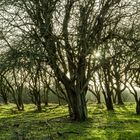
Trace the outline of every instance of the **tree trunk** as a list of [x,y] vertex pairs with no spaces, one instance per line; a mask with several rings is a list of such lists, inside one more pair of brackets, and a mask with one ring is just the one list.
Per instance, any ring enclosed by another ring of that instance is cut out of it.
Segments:
[[137,102],[136,100],[136,114],[139,115],[140,115],[140,97]]
[[73,109],[74,115],[73,113],[74,117],[74,120],[79,121],[85,121],[87,118],[87,109],[85,101],[85,99],[81,94],[80,96],[79,94],[75,96],[73,100],[74,100],[73,105]]
[[117,88],[115,89],[117,98],[117,101],[118,105],[124,105],[121,94],[122,94],[120,82],[119,83],[120,76],[115,77],[117,78],[117,83],[116,84]]
[[48,101],[49,97],[48,96],[48,92],[45,92],[44,95],[44,102],[45,106],[48,106]]
[[112,101],[111,96],[109,96],[105,98],[106,106],[108,111],[113,111],[114,110],[113,106],[113,102]]
[[113,105],[112,99],[111,96],[112,98],[111,93],[106,94],[104,91],[103,93],[106,105],[107,110],[109,111],[113,111],[114,110]]
[[8,104],[8,98],[6,94],[2,94],[2,96],[4,104]]
[[41,102],[39,100],[36,105],[37,107],[37,111],[41,112],[42,111]]
[[68,102],[68,109],[70,118],[74,117],[73,116],[73,112],[72,109],[71,104],[72,103]]
[[16,104],[18,111],[24,111],[24,105],[22,99],[22,95],[21,94],[23,93],[13,92],[12,94],[15,105]]
[[97,104],[101,104],[101,99],[100,95],[97,95],[96,99],[97,97]]
[[87,108],[85,96],[85,93],[78,93],[74,91],[71,90],[71,91],[72,92],[67,94],[71,96],[69,98],[70,100],[68,104],[70,105],[68,105],[69,107],[69,116],[70,116],[72,120],[77,121],[85,121],[87,118]]
[[41,100],[40,91],[38,91],[34,90],[33,92],[35,93],[33,93],[35,101],[35,105],[37,106],[37,109],[40,113],[42,111],[41,102]]
[[41,104],[37,104],[37,111],[39,112],[43,111],[42,110]]
[[114,92],[112,95],[113,103],[116,104],[116,94]]
[[[105,67],[103,67],[104,76],[105,80],[104,83],[105,81],[105,91],[103,91],[104,96],[105,98],[106,106],[108,111],[113,111],[114,110],[113,106],[112,97],[113,92],[111,88],[113,87],[111,87],[112,79],[112,78],[110,74],[110,70],[108,66],[107,68],[105,64]],[[107,62],[108,65],[110,65],[110,61],[109,63]]]
[[118,92],[117,95],[118,101],[118,105],[124,105],[121,94],[121,92]]
[[22,93],[21,92],[16,94],[18,94],[17,97],[18,95],[17,100],[18,104],[20,109],[20,111],[24,111],[24,106],[22,97]]
[[24,111],[24,105],[22,104],[21,106],[17,101],[16,104],[18,111]]

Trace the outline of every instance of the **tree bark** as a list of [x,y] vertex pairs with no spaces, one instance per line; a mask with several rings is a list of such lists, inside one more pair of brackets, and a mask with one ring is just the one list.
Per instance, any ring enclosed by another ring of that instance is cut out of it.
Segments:
[[33,95],[34,95],[35,103],[36,106],[38,111],[41,112],[42,110],[41,103],[41,99],[40,92],[35,90],[32,92],[34,92]]
[[116,91],[117,101],[118,105],[124,105],[121,94],[122,94],[120,82],[119,83],[120,76],[117,77],[117,82],[116,87],[117,85]]
[[48,102],[49,98],[48,96],[48,92],[45,92],[44,95],[44,102],[45,106],[48,106]]
[[6,94],[7,93],[2,93],[4,94],[1,94],[4,104],[8,104],[8,98]]
[[136,114],[139,115],[140,115],[140,97],[137,102],[136,100]]
[[22,89],[19,88],[19,90],[17,94],[17,100],[19,107],[21,111],[24,111],[24,107],[23,100],[22,95],[23,97],[22,93]]
[[113,104],[111,96],[106,96],[108,97],[105,97],[106,106],[108,111],[113,111],[114,110],[113,105]]
[[121,94],[121,92],[119,92],[117,93],[118,105],[124,105]]
[[96,99],[97,97],[97,104],[101,104],[101,99],[100,95],[97,95]]
[[87,107],[86,103],[85,94],[84,92],[80,93],[72,90],[68,90],[70,91],[67,91],[69,97],[70,94],[69,100],[70,99],[68,103],[69,109],[69,116],[70,116],[72,120],[77,121],[84,121],[86,120],[88,116],[87,115]]

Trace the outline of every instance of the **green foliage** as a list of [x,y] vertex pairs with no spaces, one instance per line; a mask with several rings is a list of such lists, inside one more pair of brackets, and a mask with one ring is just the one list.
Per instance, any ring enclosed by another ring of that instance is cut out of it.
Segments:
[[106,111],[105,105],[98,105],[90,104],[88,105],[89,115],[89,119],[85,122],[80,123],[78,122],[73,122],[68,119],[68,111],[66,106],[58,106],[54,104],[47,107],[44,107],[41,113],[36,112],[34,109],[35,106],[31,104],[25,105],[25,111],[17,111],[16,106],[12,104],[6,105],[0,105],[0,140],[55,140],[94,140],[136,140],[140,139],[140,116],[135,115],[135,104],[130,104],[130,103],[124,106],[115,106],[115,111],[111,112]]

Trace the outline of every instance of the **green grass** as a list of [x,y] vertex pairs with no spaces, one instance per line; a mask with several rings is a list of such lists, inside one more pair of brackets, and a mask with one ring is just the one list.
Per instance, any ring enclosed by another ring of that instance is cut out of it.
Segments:
[[21,112],[17,111],[15,105],[11,104],[7,105],[0,105],[0,140],[52,140],[50,139],[59,140],[140,140],[140,117],[135,114],[135,104],[128,104],[124,106],[115,106],[115,112],[110,112],[106,111],[105,105],[98,105],[92,104],[88,105],[89,117],[88,121],[80,123],[78,122],[72,122],[68,119],[68,115],[67,106],[61,106],[57,107],[57,105],[51,105],[48,107],[44,107],[41,113],[35,112],[35,105],[25,105],[25,111]]

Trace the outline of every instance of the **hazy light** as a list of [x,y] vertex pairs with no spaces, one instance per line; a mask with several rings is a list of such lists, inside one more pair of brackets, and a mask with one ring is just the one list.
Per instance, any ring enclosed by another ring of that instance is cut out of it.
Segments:
[[100,52],[96,52],[95,54],[95,58],[99,58],[101,56]]

